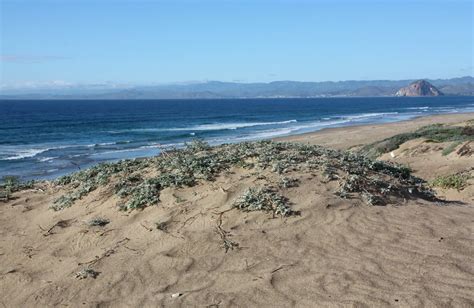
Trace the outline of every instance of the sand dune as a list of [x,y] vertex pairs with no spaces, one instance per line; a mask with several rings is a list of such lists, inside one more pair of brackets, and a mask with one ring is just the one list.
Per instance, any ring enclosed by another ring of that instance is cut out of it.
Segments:
[[[299,180],[298,187],[280,188],[278,192],[290,200],[292,209],[301,214],[288,217],[274,217],[269,212],[243,212],[232,207],[233,203],[248,187],[263,187],[268,179],[277,180],[272,172],[233,167],[230,171],[220,175],[213,182],[203,181],[192,187],[163,189],[159,204],[139,211],[124,212],[116,210],[117,197],[103,187],[93,191],[69,208],[56,212],[47,208],[64,190],[48,183],[15,193],[15,199],[0,205],[0,303],[6,307],[70,306],[75,307],[172,306],[195,307],[316,307],[346,307],[415,306],[474,307],[474,206],[469,202],[445,204],[417,198],[399,200],[386,206],[367,206],[361,198],[344,199],[333,195],[340,183],[325,180],[319,172],[289,171],[285,174]],[[111,222],[103,227],[91,227],[86,222],[95,217],[105,217]],[[85,268],[94,268],[98,277],[81,279],[76,274]],[[322,132],[323,137],[333,134],[332,143],[345,133],[343,129]],[[394,134],[393,124],[378,127],[380,136]],[[225,252],[223,238],[237,245]],[[321,137],[313,135],[296,139],[313,142]],[[417,172],[425,172],[422,166],[434,166],[414,163]],[[401,124],[412,127],[427,119]],[[367,138],[353,143],[370,143],[373,139]],[[366,130],[361,127],[344,129],[348,131]],[[471,158],[462,163],[465,168],[472,162]],[[442,116],[429,121],[442,121]]]

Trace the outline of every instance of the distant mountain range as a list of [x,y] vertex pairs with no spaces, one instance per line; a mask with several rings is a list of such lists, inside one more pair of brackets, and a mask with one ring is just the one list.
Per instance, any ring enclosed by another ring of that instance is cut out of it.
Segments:
[[[372,80],[368,81],[309,82],[287,81],[278,81],[267,83],[240,83],[213,81],[197,83],[126,87],[117,89],[104,87],[99,89],[95,86],[80,85],[57,89],[44,89],[32,91],[22,90],[10,91],[2,90],[0,99],[206,99],[229,98],[300,98],[323,97],[367,97],[394,96],[400,88],[405,87],[416,80]],[[474,77],[468,76],[458,78],[446,79],[426,80],[446,95],[474,95]]]

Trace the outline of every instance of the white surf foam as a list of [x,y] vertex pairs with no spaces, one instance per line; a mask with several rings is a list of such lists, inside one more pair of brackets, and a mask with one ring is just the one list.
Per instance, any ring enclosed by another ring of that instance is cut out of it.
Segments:
[[33,157],[41,153],[45,152],[49,150],[49,148],[45,148],[47,149],[18,149],[13,152],[14,151],[7,151],[2,153],[3,155],[7,155],[9,156],[0,159],[1,160],[16,160]]
[[244,122],[226,123],[204,124],[187,127],[162,128],[155,128],[133,129],[128,131],[157,131],[155,132],[164,131],[202,131],[225,130],[235,130],[240,128],[260,126],[275,125],[281,125],[295,123],[298,121],[294,119],[292,120],[281,121],[275,122]]
[[38,144],[36,147],[26,148],[26,146],[3,146],[0,152],[0,156],[6,156],[0,159],[1,160],[17,160],[27,158],[31,158],[36,156],[39,154],[52,150],[64,149],[72,147],[79,147],[83,145],[68,145],[54,146],[50,146],[43,144],[41,148]]
[[423,106],[421,107],[407,107],[404,109],[411,110],[428,110],[431,108],[428,106]]
[[60,157],[45,157],[43,158],[39,158],[38,161],[43,162],[45,162],[53,160],[58,158]]
[[357,120],[369,118],[380,117],[390,116],[394,116],[400,114],[397,112],[389,112],[385,113],[366,113],[353,115],[342,117],[349,120]]

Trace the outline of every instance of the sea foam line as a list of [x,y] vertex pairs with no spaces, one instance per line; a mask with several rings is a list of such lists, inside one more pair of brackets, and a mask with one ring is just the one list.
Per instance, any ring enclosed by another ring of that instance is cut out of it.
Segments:
[[[150,132],[169,131],[201,131],[224,130],[235,130],[240,128],[260,126],[273,125],[281,125],[295,123],[298,121],[294,119],[292,120],[281,121],[275,122],[248,122],[226,123],[204,124],[187,127],[162,128],[151,128],[135,129],[125,130],[128,131],[133,131],[138,132],[142,131],[145,132],[152,131]],[[116,133],[118,131],[112,131]]]
[[6,157],[0,159],[1,160],[16,160],[20,159],[33,157],[41,153],[45,152],[49,150],[49,148],[45,149],[32,149],[16,150],[15,153],[2,153],[4,154],[11,155]]

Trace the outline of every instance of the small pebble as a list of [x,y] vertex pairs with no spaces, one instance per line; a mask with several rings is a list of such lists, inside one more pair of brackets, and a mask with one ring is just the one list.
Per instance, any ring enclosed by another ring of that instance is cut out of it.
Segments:
[[171,295],[171,298],[176,298],[182,295],[181,293],[175,293]]

